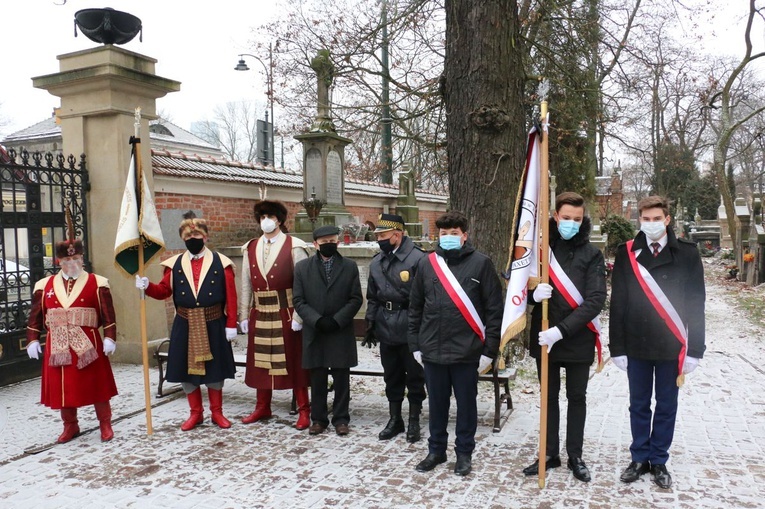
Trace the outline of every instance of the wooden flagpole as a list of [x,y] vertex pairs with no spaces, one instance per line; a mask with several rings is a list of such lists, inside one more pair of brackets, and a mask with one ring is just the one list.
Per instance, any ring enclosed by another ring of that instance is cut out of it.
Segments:
[[[148,341],[146,318],[146,311],[145,290],[141,289],[139,293],[140,295],[140,321],[144,383],[145,402],[146,412],[147,432],[148,436],[153,434],[149,372]],[[141,112],[141,108],[136,108],[135,113],[134,136],[134,151],[133,155],[135,163],[136,183],[137,213],[140,221],[141,203],[141,195],[143,174],[140,147],[140,134]],[[138,275],[143,278],[144,272],[144,248],[143,239],[139,231],[138,258]]]
[[[547,113],[547,102],[542,100],[540,108],[541,141],[540,146],[540,193],[538,209],[538,219],[541,229],[541,236],[539,256],[541,264],[540,274],[542,283],[549,284],[549,156]],[[545,488],[546,460],[546,445],[548,398],[548,386],[549,366],[548,351],[547,347],[541,347],[541,366],[540,415],[538,464],[539,488]],[[548,300],[544,299],[542,303],[542,314],[541,331],[549,329],[548,314]]]

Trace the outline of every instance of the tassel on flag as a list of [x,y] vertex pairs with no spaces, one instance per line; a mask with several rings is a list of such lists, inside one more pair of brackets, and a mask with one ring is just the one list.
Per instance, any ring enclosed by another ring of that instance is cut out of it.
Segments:
[[[509,340],[523,331],[526,326],[527,288],[535,286],[538,281],[538,254],[539,250],[538,209],[540,190],[540,138],[538,130],[535,126],[529,133],[525,167],[516,201],[508,267],[510,274],[501,329],[502,335],[500,351]],[[529,285],[530,280],[533,284]]]

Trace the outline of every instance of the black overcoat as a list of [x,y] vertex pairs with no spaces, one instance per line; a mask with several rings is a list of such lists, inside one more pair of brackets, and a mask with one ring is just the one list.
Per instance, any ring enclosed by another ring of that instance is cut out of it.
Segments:
[[[323,264],[319,252],[318,254],[296,263],[294,271],[293,302],[296,311],[303,320],[303,368],[308,369],[323,367],[334,368],[348,368],[356,366],[358,362],[353,320],[363,301],[358,266],[354,261],[336,254],[330,280],[327,281]],[[317,331],[316,321],[323,316],[334,318],[340,326],[340,330],[328,333]]]
[[[680,344],[648,299],[635,276],[629,260],[626,242],[618,247],[613,269],[609,332],[609,349],[612,357],[626,355],[639,359],[656,361],[677,359],[681,348]],[[647,269],[675,308],[688,331],[688,343],[687,356],[702,358],[705,348],[705,288],[702,262],[696,244],[684,239],[677,239],[673,231],[668,229],[668,242],[656,258],[652,254],[643,232],[638,232],[631,250],[642,250],[636,260]]]
[[[591,364],[594,358],[595,348],[595,334],[586,325],[602,311],[607,295],[604,256],[600,250],[589,242],[591,227],[590,218],[584,217],[580,230],[574,237],[567,241],[561,238],[555,221],[551,218],[549,232],[550,244],[557,261],[579,291],[585,301],[575,310],[569,305],[552,282],[554,289],[552,296],[548,301],[548,312],[549,328],[558,326],[564,337],[555,344],[550,353],[549,362],[579,362]],[[533,305],[531,331],[529,346],[530,355],[536,359],[541,353],[538,337],[541,328],[542,306],[534,301],[532,292],[528,302]]]

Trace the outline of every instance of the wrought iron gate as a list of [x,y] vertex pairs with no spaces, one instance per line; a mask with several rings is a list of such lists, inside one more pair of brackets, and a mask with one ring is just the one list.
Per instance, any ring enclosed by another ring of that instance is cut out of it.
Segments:
[[85,266],[89,267],[86,197],[89,186],[84,154],[78,159],[71,155],[66,158],[61,154],[9,150],[5,152],[0,146],[0,184],[2,195],[0,210],[0,386],[40,375],[40,361],[30,361],[26,354],[26,324],[31,305],[32,289],[37,281],[58,271],[54,253],[55,243],[64,239],[66,235],[65,204],[70,204],[76,234],[85,244]]

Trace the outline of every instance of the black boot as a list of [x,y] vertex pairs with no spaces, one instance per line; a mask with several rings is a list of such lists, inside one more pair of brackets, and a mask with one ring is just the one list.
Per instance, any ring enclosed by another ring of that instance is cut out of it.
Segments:
[[406,434],[406,441],[410,443],[415,443],[420,440],[421,436],[420,424],[419,420],[421,412],[422,406],[421,404],[416,404],[410,403],[409,408],[410,409],[408,426]]
[[389,402],[389,408],[390,418],[385,428],[377,435],[380,440],[388,440],[405,431],[405,426],[401,415],[402,405],[402,401],[397,402]]

